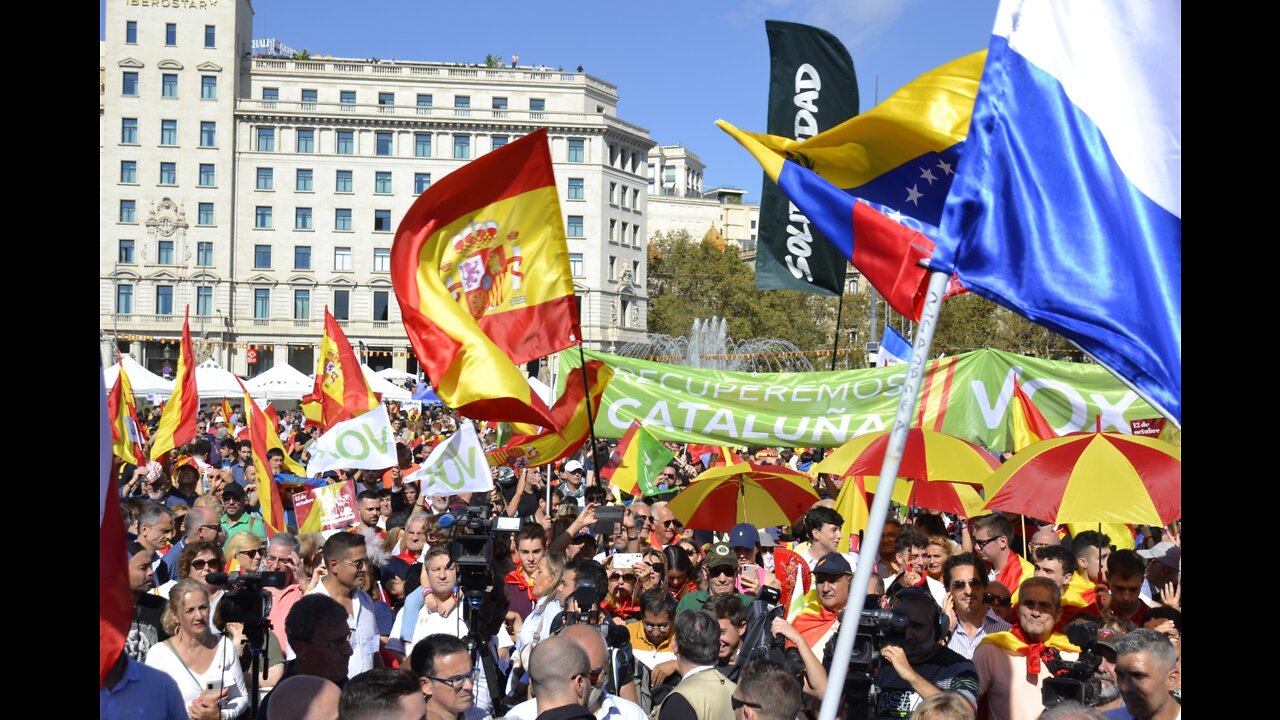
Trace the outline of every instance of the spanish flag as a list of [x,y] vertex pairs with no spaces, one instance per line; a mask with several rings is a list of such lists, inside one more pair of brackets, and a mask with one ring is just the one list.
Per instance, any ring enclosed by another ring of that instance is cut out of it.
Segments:
[[[271,431],[267,433],[268,449],[277,448],[284,452],[284,468],[291,474],[298,476],[305,476],[305,468],[287,452],[278,433],[279,423],[278,417],[270,402],[262,412]],[[241,426],[247,428],[249,417],[249,411],[247,407],[241,414]],[[252,442],[252,433],[248,437]]]
[[257,487],[260,511],[269,536],[287,530],[284,511],[279,489],[266,458],[268,450],[272,447],[282,447],[276,428],[253,400],[243,382],[237,379],[244,393],[244,413],[250,433],[253,461],[257,475]]
[[525,423],[559,429],[516,365],[569,347],[580,340],[576,300],[546,130],[542,128],[451,173],[420,195],[399,224],[392,250],[391,274],[405,329],[417,355],[442,402],[471,418]]
[[622,491],[634,496],[649,496],[658,492],[654,479],[676,456],[637,420],[632,420],[631,425],[621,439],[608,464],[600,470],[600,476]]
[[169,451],[194,440],[199,406],[196,382],[193,346],[189,329],[189,305],[184,318],[177,372],[175,378],[174,391],[165,404],[152,443],[150,455],[152,460],[164,458]]
[[128,463],[141,466],[146,457],[142,447],[143,438],[137,416],[135,401],[123,362],[117,349],[117,365],[119,373],[107,399],[107,407],[111,425],[113,454]]
[[590,414],[585,399],[586,394],[580,375],[576,372],[567,380],[564,392],[550,410],[554,427],[563,427],[561,431],[547,430],[537,435],[519,435],[514,437],[503,447],[485,454],[491,466],[513,464],[522,457],[530,468],[559,461],[573,452],[588,438],[590,432],[589,419],[597,417],[602,395],[615,371],[598,360],[588,360],[586,365],[587,381],[590,386]]
[[852,543],[858,533],[866,530],[870,515],[870,511],[864,476],[850,476],[845,479],[835,502],[835,509],[844,521],[841,538],[837,550],[841,552],[851,552],[861,550]]
[[360,415],[376,407],[379,403],[379,397],[371,391],[361,369],[361,365],[341,328],[326,306],[325,311],[325,327],[317,360],[314,391],[303,399],[303,410],[306,417],[325,428]]
[[1014,381],[1014,402],[1009,405],[1012,418],[1013,449],[1015,453],[1032,444],[1039,441],[1058,437],[1047,421],[1024,391],[1015,374]]
[[716,124],[752,153],[769,177],[822,234],[844,254],[899,313],[918,320],[923,307],[927,272],[919,263],[929,260],[936,242],[942,211],[969,129],[986,50],[954,60],[916,78],[873,109],[803,141],[770,135],[746,133],[720,119]]

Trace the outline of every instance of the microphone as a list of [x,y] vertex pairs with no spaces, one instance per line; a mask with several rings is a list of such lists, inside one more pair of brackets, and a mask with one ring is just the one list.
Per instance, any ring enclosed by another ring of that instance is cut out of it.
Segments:
[[441,516],[438,522],[439,526],[442,530],[450,528],[456,523],[456,519],[452,514],[446,513]]
[[[231,577],[231,574],[214,572],[207,575],[205,579],[208,584],[222,586],[235,579]],[[238,576],[238,573],[233,574]]]

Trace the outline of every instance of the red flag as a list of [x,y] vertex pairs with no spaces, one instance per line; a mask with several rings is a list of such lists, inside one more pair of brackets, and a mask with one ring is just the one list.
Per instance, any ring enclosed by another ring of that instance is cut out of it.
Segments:
[[133,602],[129,587],[125,535],[116,488],[113,478],[111,429],[108,418],[105,388],[100,365],[100,626],[100,689],[108,672],[123,650],[133,611]]

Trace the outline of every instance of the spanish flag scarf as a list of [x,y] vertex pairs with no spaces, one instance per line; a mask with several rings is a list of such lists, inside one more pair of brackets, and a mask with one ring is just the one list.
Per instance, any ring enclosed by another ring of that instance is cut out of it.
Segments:
[[536,597],[534,593],[531,581],[527,578],[519,567],[506,574],[504,579],[504,583],[514,585],[526,592],[529,600],[536,603]]
[[1064,651],[1078,653],[1080,648],[1072,644],[1064,634],[1054,632],[1045,642],[1028,642],[1019,625],[1014,625],[1010,630],[987,635],[980,644],[991,644],[1027,658],[1027,672],[1029,680],[1035,682],[1034,678],[1039,678],[1042,662],[1056,659],[1058,651]]

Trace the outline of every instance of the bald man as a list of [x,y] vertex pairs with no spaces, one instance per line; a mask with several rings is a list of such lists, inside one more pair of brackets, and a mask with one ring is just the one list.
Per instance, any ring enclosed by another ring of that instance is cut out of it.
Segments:
[[[604,640],[596,628],[577,624],[566,627],[558,637],[570,640],[586,653],[591,672],[587,709],[598,720],[647,720],[647,715],[638,704],[609,693],[607,689],[609,654]],[[515,706],[508,711],[505,717],[514,720],[534,720],[538,715],[536,700],[530,699]]]
[[297,675],[281,681],[276,687],[266,716],[267,720],[337,720],[339,716],[339,706],[341,691],[336,684],[323,678],[309,675]]
[[586,652],[574,641],[563,636],[554,636],[535,645],[529,662],[530,694],[536,698],[537,720],[593,720],[593,716],[586,708],[591,686],[591,667]]
[[[1046,525],[1033,534],[1027,544],[1027,558],[1034,562],[1036,556],[1036,552],[1041,548],[1053,545],[1061,545],[1061,540],[1057,533],[1054,531],[1053,526]],[[1074,570],[1074,566],[1066,569]]]

